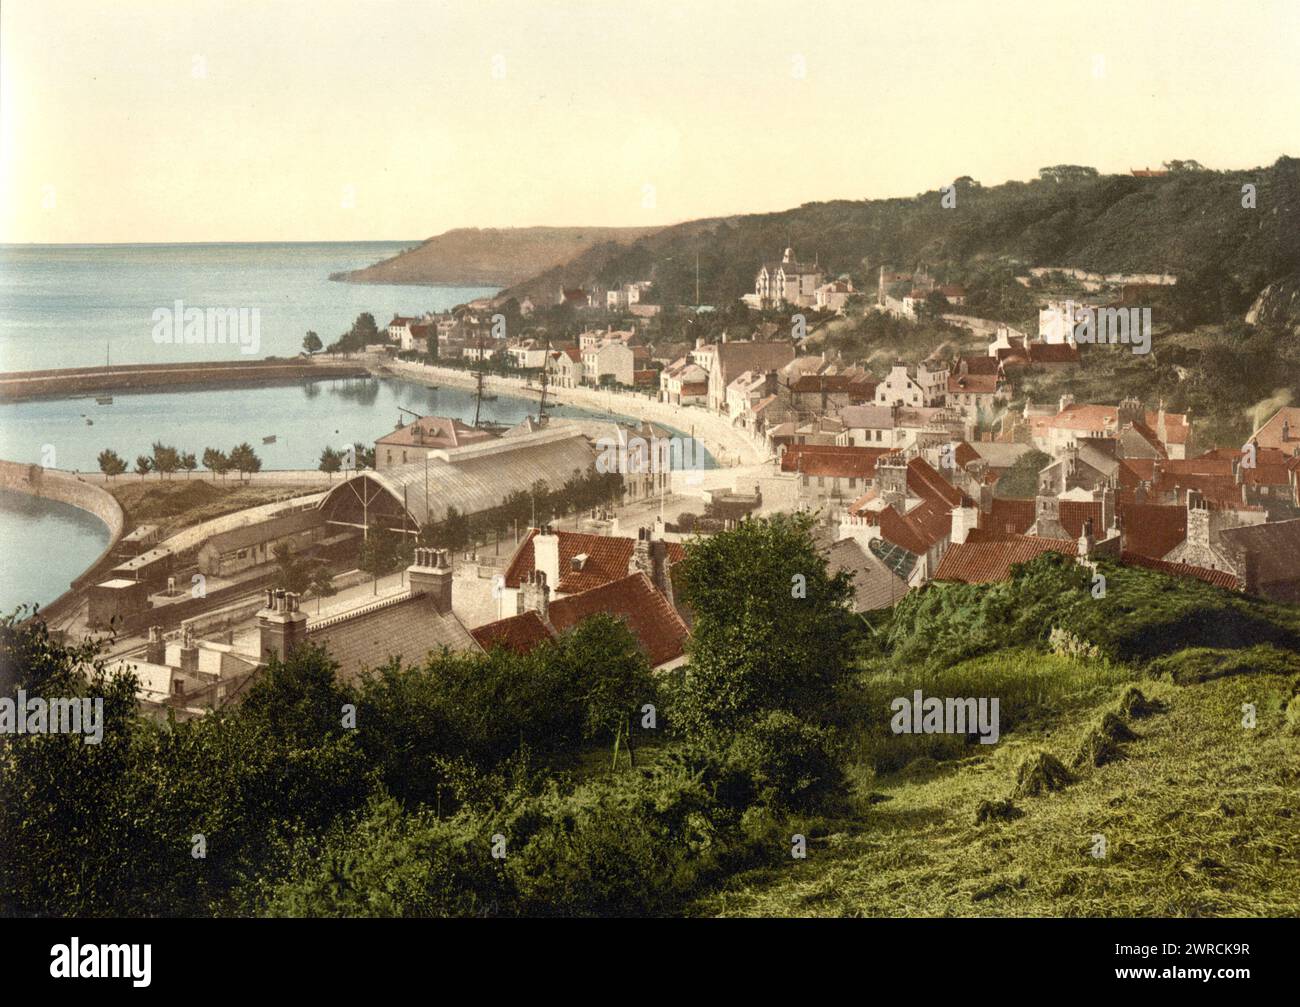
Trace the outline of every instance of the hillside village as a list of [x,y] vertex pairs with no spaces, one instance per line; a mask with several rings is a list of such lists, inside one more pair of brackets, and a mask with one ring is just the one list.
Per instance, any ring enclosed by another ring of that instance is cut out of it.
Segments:
[[[538,415],[509,430],[478,428],[451,417],[406,418],[374,443],[374,468],[358,468],[312,502],[203,537],[163,543],[139,528],[119,546],[121,562],[90,593],[87,626],[137,633],[146,644],[122,659],[140,674],[143,703],[192,717],[235,699],[268,660],[305,642],[325,644],[348,678],[398,655],[437,651],[486,652],[500,645],[524,654],[598,612],[625,621],[655,669],[669,670],[684,663],[693,614],[675,593],[673,571],[691,537],[723,531],[745,516],[804,511],[815,515],[818,542],[832,569],[852,574],[856,612],[883,610],[931,582],[991,583],[1011,577],[1014,566],[1050,552],[1093,567],[1100,558],[1279,601],[1300,603],[1300,407],[1278,407],[1239,448],[1199,442],[1195,417],[1131,397],[1112,403],[1032,399],[1026,390],[1035,376],[1079,371],[1123,347],[1079,345],[1079,311],[1125,308],[1178,278],[1034,267],[1016,282],[1037,290],[1045,279],[1084,286],[1078,300],[1042,293],[1036,332],[964,313],[966,291],[927,272],[878,267],[875,295],[865,296],[848,277],[831,278],[787,248],[779,259],[757,265],[753,292],[719,324],[716,308],[655,305],[651,280],[557,291],[551,306],[483,299],[444,314],[393,318],[364,355],[377,367],[460,368],[513,380],[555,395],[595,388],[628,415],[648,400],[673,409],[674,423],[577,422]],[[936,317],[963,337],[914,361],[871,367],[844,358],[815,337],[853,312],[892,318],[909,327]],[[701,474],[681,464],[682,429],[694,429],[693,417],[722,424],[763,462]],[[341,590],[314,614],[276,562],[283,549],[330,566]],[[392,536],[391,585],[344,575],[353,556],[380,536]],[[195,606],[174,590],[195,569],[209,578],[209,603]],[[711,334],[675,341],[663,318],[684,316]],[[537,520],[537,498],[567,494],[550,519]],[[619,447],[615,472],[599,463],[611,443]],[[654,464],[678,448],[677,472]],[[475,530],[470,539],[448,531],[458,521]],[[498,543],[490,559],[481,545],[494,533]],[[501,532],[515,539],[502,557]]]

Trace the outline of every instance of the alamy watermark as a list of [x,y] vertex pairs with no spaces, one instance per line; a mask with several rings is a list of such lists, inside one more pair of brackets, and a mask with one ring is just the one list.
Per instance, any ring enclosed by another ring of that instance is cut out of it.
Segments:
[[1151,307],[1108,307],[1099,309],[1085,306],[1077,306],[1071,301],[1067,301],[1065,318],[1074,320],[1073,333],[1074,341],[1079,344],[1116,344],[1129,345],[1134,355],[1147,355],[1151,348]]
[[155,308],[152,314],[153,327],[152,336],[155,343],[161,345],[173,345],[230,344],[239,346],[241,353],[252,355],[260,351],[260,308],[214,308],[186,307],[179,298],[172,306]]
[[97,744],[102,741],[104,725],[102,697],[91,698],[79,697],[46,699],[38,696],[28,697],[21,687],[14,697],[0,697],[0,735],[73,734],[83,734],[85,744]]
[[688,437],[644,437],[634,436],[625,439],[599,438],[596,443],[599,454],[596,460],[597,471],[603,474],[616,473],[627,475],[639,475],[658,474],[687,469],[700,470],[704,468],[707,454],[703,446],[697,439]]
[[954,698],[924,697],[920,689],[914,691],[913,698],[898,697],[891,701],[890,707],[895,714],[891,720],[891,728],[894,734],[979,734],[980,744],[995,744],[999,738],[999,698]]

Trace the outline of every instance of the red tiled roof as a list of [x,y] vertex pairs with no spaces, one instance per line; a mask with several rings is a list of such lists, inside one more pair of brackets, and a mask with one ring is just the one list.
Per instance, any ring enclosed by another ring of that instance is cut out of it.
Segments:
[[969,355],[960,357],[958,371],[964,366],[967,374],[976,375],[996,375],[999,368],[999,360],[995,357],[985,354],[980,355]]
[[965,498],[963,493],[949,482],[922,458],[917,457],[910,460],[907,467],[907,487],[910,492],[923,499],[945,503],[949,509],[960,506]]
[[1031,499],[1008,499],[993,497],[990,512],[980,514],[980,527],[991,531],[1014,534],[1023,534],[1033,525],[1035,518],[1035,501]]
[[683,655],[689,631],[676,610],[643,572],[639,571],[591,590],[553,601],[549,607],[550,621],[557,630],[562,631],[572,628],[588,617],[603,612],[623,619],[640,644],[653,668]]
[[526,612],[495,621],[471,630],[471,636],[486,652],[497,646],[506,647],[518,653],[526,653],[538,645],[552,638],[551,632],[535,611]]
[[1067,533],[1076,538],[1082,535],[1085,521],[1091,519],[1094,537],[1103,538],[1106,530],[1102,526],[1102,507],[1100,501],[1077,501],[1065,499],[1059,501],[1059,522]]
[[[574,594],[589,590],[626,577],[636,541],[629,537],[605,536],[558,530],[554,533],[559,537],[560,584],[552,589],[558,594]],[[534,543],[537,529],[530,529],[527,536],[517,549],[505,574],[506,587],[519,588],[522,579],[535,570]],[[685,558],[685,549],[679,544],[670,541],[667,545],[670,562],[676,564]],[[588,557],[582,571],[572,570],[572,559],[584,554]]]
[[893,452],[887,449],[831,445],[791,445],[782,455],[781,466],[782,472],[794,472],[810,476],[825,476],[869,479],[873,477],[878,459]]
[[977,373],[950,374],[947,383],[947,392],[954,394],[962,393],[969,394],[994,394],[998,389],[998,383],[999,379],[997,374]]
[[1191,577],[1230,590],[1236,590],[1238,586],[1236,575],[1228,571],[1216,570],[1185,564],[1168,562],[1139,554],[1134,552],[1124,551],[1121,555],[1121,562],[1149,569],[1172,576]]
[[1143,503],[1123,503],[1117,508],[1123,531],[1123,542],[1125,550],[1134,554],[1158,560],[1166,555],[1185,540],[1187,527],[1187,511],[1184,506]]
[[1077,544],[1071,540],[1041,538],[1019,535],[1015,535],[992,541],[969,542],[951,546],[945,554],[933,579],[959,581],[970,583],[988,583],[1008,579],[1014,564],[1027,562],[1048,551],[1070,556],[1077,556]]
[[1234,470],[1231,459],[1204,455],[1190,459],[1160,459],[1156,468],[1161,473],[1178,475],[1231,476]]
[[1242,491],[1230,476],[1216,476],[1192,474],[1176,474],[1160,473],[1153,484],[1153,493],[1160,495],[1168,495],[1176,502],[1185,502],[1186,492],[1190,489],[1198,491],[1208,502],[1219,506],[1240,504],[1242,500]]
[[1241,469],[1241,477],[1243,484],[1255,486],[1285,486],[1290,484],[1290,468],[1286,465],[1267,465],[1261,464],[1254,467]]

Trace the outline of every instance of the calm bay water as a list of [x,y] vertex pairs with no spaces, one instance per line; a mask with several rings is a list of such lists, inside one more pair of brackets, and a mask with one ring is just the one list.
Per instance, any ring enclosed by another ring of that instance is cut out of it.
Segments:
[[21,605],[47,604],[68,588],[71,582],[84,571],[108,545],[109,530],[95,517],[71,505],[0,489],[0,601],[0,615],[10,614]]
[[495,291],[485,288],[345,284],[328,280],[330,273],[363,267],[394,254],[417,242],[59,246],[0,245],[0,372],[103,364],[108,350],[113,363],[248,359],[234,344],[160,345],[153,341],[153,310],[172,307],[179,298],[187,307],[259,309],[261,348],[256,356],[293,356],[301,351],[304,334],[313,329],[327,345],[349,328],[359,312],[370,311],[382,328],[394,313],[412,314],[445,309]]
[[[253,446],[266,469],[316,469],[323,449],[359,442],[370,445],[404,418],[399,406],[418,413],[474,419],[474,396],[471,390],[443,386],[436,389],[393,379],[355,379],[317,382],[302,385],[141,394],[115,394],[112,405],[98,405],[93,397],[0,404],[0,457],[14,461],[46,464],[60,469],[98,472],[98,453],[110,447],[132,466],[137,455],[149,453],[156,440],[201,457],[205,446],[226,450],[245,440]],[[482,404],[481,418],[512,424],[537,411],[535,401],[503,396]],[[551,416],[591,415],[569,407],[547,407]],[[262,439],[274,436],[274,443],[264,444]]]
[[[153,311],[179,300],[195,308],[258,308],[260,315],[260,356],[296,356],[309,329],[329,343],[349,328],[359,312],[370,311],[382,328],[395,312],[410,315],[449,307],[494,292],[487,288],[356,285],[329,281],[329,273],[364,267],[416,242],[70,246],[0,246],[0,372],[101,365],[109,354],[112,363],[250,359],[234,345],[159,345],[153,341]],[[255,445],[267,468],[315,467],[323,446],[372,438],[395,424],[397,405],[464,415],[465,394],[369,382],[333,385],[115,397],[114,406],[98,407],[93,398],[21,403],[0,407],[0,458],[96,471],[98,451],[110,446],[131,461],[157,440],[200,453],[205,446],[229,447],[245,439]],[[107,531],[96,519],[68,506],[5,492],[0,495],[0,611],[56,598],[107,544]],[[490,404],[503,421],[522,417],[528,404],[503,400]],[[261,438],[273,434],[277,443],[262,447]]]

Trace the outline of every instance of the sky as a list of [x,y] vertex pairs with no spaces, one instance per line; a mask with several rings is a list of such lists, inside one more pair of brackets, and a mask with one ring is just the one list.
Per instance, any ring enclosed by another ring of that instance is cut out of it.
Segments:
[[708,216],[777,210],[817,200],[915,195],[967,174],[986,184],[1033,177],[1042,165],[1077,162],[1115,173],[1189,157],[1213,168],[1248,168],[1300,153],[1300,1],[967,0],[928,3],[621,0],[410,2],[406,0],[4,0],[0,13],[0,242],[77,243],[416,239],[461,226],[655,225]]

